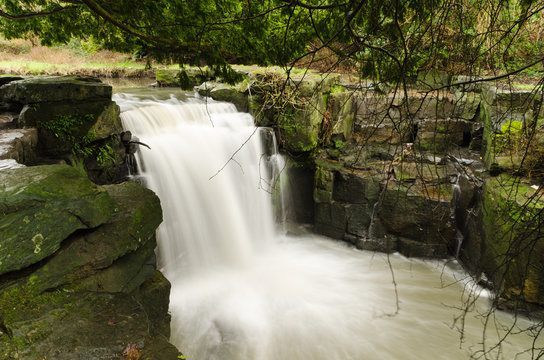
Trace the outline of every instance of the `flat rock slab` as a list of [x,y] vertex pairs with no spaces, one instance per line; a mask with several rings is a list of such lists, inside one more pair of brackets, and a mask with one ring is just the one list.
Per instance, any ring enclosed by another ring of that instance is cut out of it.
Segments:
[[94,184],[82,173],[75,168],[65,165],[48,165],[6,170],[0,172],[0,275],[9,272],[19,270],[42,260],[57,251],[64,240],[76,230],[94,228],[109,220],[114,214],[117,204],[105,190]]
[[32,77],[21,80],[12,81],[0,87],[0,97],[3,101],[8,103],[31,104],[46,102],[81,101],[82,100],[99,100],[110,101],[112,94],[112,86],[103,83],[98,79],[73,76],[49,76],[47,77]]
[[0,160],[0,171],[11,169],[22,168],[20,167],[25,167],[25,165],[19,163],[13,159],[3,159],[5,160]]

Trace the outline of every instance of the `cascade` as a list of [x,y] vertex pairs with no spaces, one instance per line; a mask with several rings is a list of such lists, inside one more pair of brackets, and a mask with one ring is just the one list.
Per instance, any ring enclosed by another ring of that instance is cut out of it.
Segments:
[[[158,231],[158,260],[160,268],[172,284],[170,310],[172,317],[170,341],[192,360],[262,360],[467,359],[480,343],[493,344],[502,328],[488,328],[484,335],[479,314],[487,311],[487,293],[478,287],[464,274],[446,263],[407,259],[397,254],[386,255],[355,250],[344,244],[313,235],[291,236],[282,233],[275,224],[271,201],[283,163],[275,148],[266,151],[262,140],[268,136],[254,126],[250,115],[237,112],[234,105],[196,98],[179,99],[119,94],[114,97],[121,107],[123,125],[152,149],[141,149],[138,155],[139,168],[146,185],[159,195],[165,218]],[[532,339],[522,335],[512,336],[494,353],[506,359],[531,346]],[[464,314],[456,310],[468,292],[482,294],[481,299],[474,304],[474,313]],[[508,315],[498,312],[491,325],[513,321]],[[391,266],[398,286],[399,299],[395,297]],[[517,318],[517,327],[530,326],[530,322]],[[453,319],[463,314],[463,327]]]

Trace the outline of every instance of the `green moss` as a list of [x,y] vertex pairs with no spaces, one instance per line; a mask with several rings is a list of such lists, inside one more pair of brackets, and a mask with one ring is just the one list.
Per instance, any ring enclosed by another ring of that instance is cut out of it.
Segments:
[[[34,282],[30,281],[25,284],[20,284],[9,287],[0,291],[0,323],[4,323],[8,330],[10,329],[10,324],[17,322],[21,322],[37,318],[45,311],[62,305],[63,306],[69,304],[68,300],[70,293],[64,290],[58,290],[51,292],[39,293],[36,289],[36,281],[34,278]],[[13,336],[15,334],[7,334],[12,336],[8,337],[4,336],[0,338],[0,343],[7,338],[10,342],[14,342],[17,348],[23,345],[29,345],[31,340],[29,339]]]
[[543,245],[539,238],[539,231],[543,218],[541,213],[544,206],[544,200],[535,190],[515,177],[500,176],[486,181],[484,201],[484,225],[486,236],[486,252],[484,256],[484,267],[488,274],[492,274],[494,280],[498,287],[504,289],[500,295],[513,299],[544,304],[544,287],[537,286],[544,275],[541,265],[543,260]]

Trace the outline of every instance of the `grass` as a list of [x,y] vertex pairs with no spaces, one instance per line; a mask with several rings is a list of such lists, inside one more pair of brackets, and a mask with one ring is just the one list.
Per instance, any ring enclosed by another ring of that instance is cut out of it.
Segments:
[[121,77],[154,77],[154,70],[147,70],[145,61],[133,61],[129,55],[103,50],[86,51],[78,42],[52,47],[46,47],[34,44],[31,40],[9,40],[0,39],[0,74],[23,75],[84,75],[116,78]]
[[84,63],[79,65],[32,61],[0,61],[0,73],[23,75],[58,75],[83,74],[95,76],[101,74],[107,77],[140,77],[148,75],[153,77],[153,72],[145,69],[145,65],[129,63]]

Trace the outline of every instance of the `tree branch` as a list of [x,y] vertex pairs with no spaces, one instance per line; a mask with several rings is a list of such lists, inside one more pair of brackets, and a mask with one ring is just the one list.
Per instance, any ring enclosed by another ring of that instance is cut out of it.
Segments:
[[196,49],[202,48],[202,44],[190,43],[184,43],[160,37],[148,35],[141,32],[129,25],[122,22],[117,19],[94,0],[82,0],[82,3],[88,6],[91,11],[125,32],[144,40],[151,42],[169,46],[173,48],[179,49],[181,48],[189,52],[194,53]]
[[304,3],[300,1],[292,0],[282,0],[282,1],[290,4],[293,5],[302,7],[306,9],[313,10],[324,10],[333,9],[339,7],[348,6],[349,4],[348,2],[339,4],[323,5],[311,5]]
[[475,79],[473,80],[463,81],[451,84],[441,86],[441,87],[431,89],[430,91],[435,91],[442,90],[447,88],[460,86],[483,82],[489,82],[498,80],[512,76],[517,74],[536,65],[540,63],[544,63],[544,57],[542,57],[537,60],[528,64],[527,65],[512,71],[504,74],[492,77]]
[[47,16],[66,10],[77,8],[78,6],[75,5],[73,6],[60,7],[52,10],[47,11],[35,12],[31,12],[20,14],[15,15],[9,14],[1,10],[0,11],[0,17],[2,17],[6,18],[10,20],[21,20],[39,17],[43,17]]

